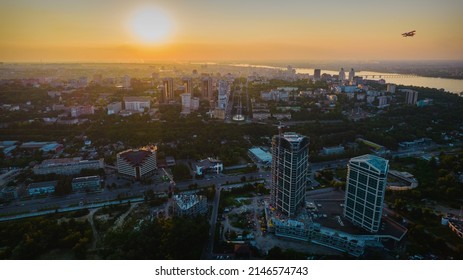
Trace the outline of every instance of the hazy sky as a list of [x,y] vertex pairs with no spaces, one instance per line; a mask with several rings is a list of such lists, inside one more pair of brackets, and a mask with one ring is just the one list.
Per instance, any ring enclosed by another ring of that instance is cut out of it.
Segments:
[[[211,0],[162,0],[154,1],[130,0],[0,0],[0,61],[137,61],[160,60],[281,60],[342,59],[364,60],[399,59],[463,59],[463,0],[343,0],[235,0],[231,1]],[[400,33],[416,30],[416,36],[404,38]],[[155,20],[152,15],[153,9],[157,15]],[[148,37],[156,35],[155,40]]]

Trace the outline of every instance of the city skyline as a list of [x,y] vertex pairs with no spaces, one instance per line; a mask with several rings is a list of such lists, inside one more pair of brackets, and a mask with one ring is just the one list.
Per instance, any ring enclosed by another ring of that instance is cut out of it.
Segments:
[[[463,7],[463,2],[450,0],[440,1],[410,1],[403,3],[395,0],[384,3],[373,3],[360,0],[348,2],[341,1],[319,2],[288,1],[218,2],[208,0],[191,2],[185,1],[132,1],[128,3],[124,1],[45,1],[2,1],[0,12],[1,23],[0,62],[72,62],[87,61],[110,62],[139,62],[157,60],[211,60],[216,61],[239,60],[368,59],[403,59],[407,60],[434,59],[462,60],[463,36],[459,29],[463,22],[459,14]],[[413,30],[417,31],[413,38],[404,38],[401,34]]]

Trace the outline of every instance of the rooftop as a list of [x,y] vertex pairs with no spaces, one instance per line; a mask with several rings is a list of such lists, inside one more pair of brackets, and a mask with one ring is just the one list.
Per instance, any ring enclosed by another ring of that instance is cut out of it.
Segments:
[[373,167],[384,174],[387,171],[388,167],[388,161],[383,158],[373,155],[367,154],[361,156],[355,157],[350,159],[349,163],[351,163],[355,162],[359,163],[363,162]]
[[46,182],[41,182],[33,183],[29,184],[28,188],[31,189],[36,188],[40,188],[45,187],[52,186],[56,187],[58,182],[59,181],[44,181]]
[[85,177],[79,177],[73,178],[72,183],[84,182],[91,181],[100,180],[100,177],[98,176],[87,176]]
[[151,100],[149,96],[127,96],[125,97],[124,98],[124,102],[150,102],[150,100]]
[[192,207],[198,203],[203,199],[205,199],[205,197],[196,195],[174,195],[173,198],[174,200],[177,204],[179,208],[183,210],[187,210]]
[[302,141],[302,140],[305,136],[300,135],[294,132],[286,132],[282,134],[284,135],[283,136],[287,141],[292,142],[298,142]]
[[386,236],[394,238],[396,240],[401,240],[407,231],[405,227],[383,215],[381,223],[381,227],[379,231],[375,233],[371,233],[361,228],[356,226],[346,219],[343,216],[344,199],[338,199],[326,200],[322,199],[320,200],[314,200],[313,203],[317,206],[317,210],[311,211],[314,222],[319,223],[321,226],[332,229],[355,235],[365,235]]
[[263,149],[259,147],[255,147],[248,150],[252,153],[262,161],[267,162],[271,162],[272,158],[271,154],[268,152],[263,150]]
[[132,165],[137,166],[141,165],[146,159],[152,155],[153,151],[152,151],[148,149],[143,149],[135,150],[131,149],[122,152],[117,155],[122,158],[131,163]]

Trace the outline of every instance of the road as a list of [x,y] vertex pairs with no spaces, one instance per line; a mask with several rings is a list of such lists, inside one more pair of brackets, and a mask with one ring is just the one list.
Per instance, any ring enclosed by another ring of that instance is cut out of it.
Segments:
[[[148,185],[143,185],[137,182],[129,186],[110,190],[106,188],[100,192],[90,193],[75,193],[64,196],[51,196],[43,198],[34,198],[27,200],[18,200],[6,205],[0,206],[0,215],[5,215],[17,213],[24,213],[35,212],[48,209],[61,209],[73,206],[95,204],[117,200],[121,197],[141,197],[145,191],[152,190],[155,192],[167,192],[169,187],[169,183],[164,183]],[[228,182],[239,182],[244,175],[248,180],[252,178],[256,179],[265,178],[270,179],[270,172],[257,173],[241,174],[235,175],[217,174],[211,175],[207,178],[198,180],[190,180],[176,183],[176,187],[180,190],[188,190],[191,184],[198,184],[198,188],[214,185],[219,186]]]
[[215,231],[218,214],[219,205],[220,199],[221,187],[219,186],[217,187],[216,188],[216,192],[214,197],[213,206],[210,223],[210,227],[208,240],[207,245],[205,251],[203,255],[203,259],[212,259],[213,254],[213,250],[215,235]]
[[[47,209],[60,209],[68,207],[80,205],[95,204],[117,200],[121,197],[141,197],[145,191],[152,190],[155,192],[167,192],[169,187],[169,183],[163,183],[147,185],[143,185],[136,181],[128,187],[123,187],[115,189],[104,189],[100,192],[92,193],[75,193],[64,196],[51,196],[43,198],[34,198],[27,200],[18,200],[6,205],[0,206],[0,215],[5,215],[17,213],[22,213],[35,212]],[[270,171],[261,171],[252,173],[231,175],[223,174],[210,174],[204,179],[195,179],[179,182],[175,186],[180,190],[188,190],[190,185],[197,184],[199,188],[212,185],[219,186],[227,183],[240,182],[244,175],[248,181],[252,179],[263,179],[270,181]],[[325,168],[329,168],[337,166],[346,166],[348,159],[340,160],[311,164],[311,170],[316,171]]]

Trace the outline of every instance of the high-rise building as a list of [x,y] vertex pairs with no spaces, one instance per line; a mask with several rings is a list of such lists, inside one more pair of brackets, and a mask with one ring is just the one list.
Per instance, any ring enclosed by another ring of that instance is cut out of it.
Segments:
[[212,90],[213,92],[212,83],[212,78],[210,77],[205,77],[202,81],[202,98],[205,99],[209,100],[212,99]]
[[274,136],[272,140],[272,172],[271,195],[271,204],[279,211],[288,217],[294,217],[299,207],[304,206],[305,198],[305,192],[307,184],[309,168],[308,164],[308,152],[309,140],[307,137],[291,132],[286,132]]
[[346,78],[345,72],[343,67],[342,69],[341,67],[341,69],[339,73],[339,81],[344,82]]
[[173,78],[164,78],[163,81],[164,91],[163,89],[163,94],[162,98],[165,103],[169,101],[174,99],[174,93],[173,82]]
[[183,93],[181,94],[180,95],[181,99],[182,109],[181,113],[184,114],[189,114],[191,111],[191,93]]
[[388,161],[380,157],[372,155],[364,155],[350,159],[348,166],[347,180],[345,196],[344,217],[356,225],[370,232],[377,232],[380,228],[384,198],[387,183],[388,165]]
[[228,103],[228,99],[230,94],[230,85],[227,81],[223,80],[220,80],[218,84],[218,97],[217,102],[219,110],[220,109],[226,109]]
[[354,80],[355,75],[355,71],[352,67],[349,73],[349,82],[353,82]]
[[413,90],[407,90],[406,93],[406,103],[410,105],[416,105],[418,97],[418,92]]
[[316,80],[320,80],[321,76],[321,69],[314,69],[314,79]]
[[192,83],[192,79],[187,77],[186,77],[182,79],[184,86],[184,93],[192,93],[193,87],[192,89],[193,84]]

